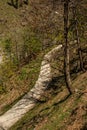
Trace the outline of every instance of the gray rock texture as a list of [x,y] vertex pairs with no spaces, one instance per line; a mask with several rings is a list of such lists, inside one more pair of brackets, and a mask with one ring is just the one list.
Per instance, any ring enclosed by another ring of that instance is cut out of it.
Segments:
[[36,104],[38,100],[40,100],[41,95],[44,93],[52,79],[51,70],[50,62],[53,56],[53,54],[54,56],[56,52],[57,53],[60,48],[61,50],[62,45],[59,45],[59,46],[55,48],[49,52],[45,55],[43,60],[41,64],[41,67],[39,76],[37,81],[36,82],[35,86],[20,100],[9,110],[4,114],[1,116],[0,117],[0,130],[7,130],[13,125],[21,118],[23,117],[25,113],[32,109]]

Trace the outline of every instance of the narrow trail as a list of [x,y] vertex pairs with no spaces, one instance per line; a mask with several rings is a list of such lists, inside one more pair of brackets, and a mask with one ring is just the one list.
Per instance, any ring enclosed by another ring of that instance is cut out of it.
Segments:
[[52,79],[51,71],[51,67],[50,63],[52,59],[52,58],[59,50],[60,49],[62,48],[62,45],[58,45],[60,46],[56,47],[49,52],[45,55],[43,60],[41,64],[40,74],[39,75],[38,80],[37,80],[35,85],[34,88],[31,89],[30,92],[29,92],[20,100],[9,110],[4,114],[1,116],[0,117],[0,130],[7,130],[13,125],[20,119],[24,116],[24,114],[30,110],[36,105],[37,101],[38,100],[39,100],[41,96],[45,91]]

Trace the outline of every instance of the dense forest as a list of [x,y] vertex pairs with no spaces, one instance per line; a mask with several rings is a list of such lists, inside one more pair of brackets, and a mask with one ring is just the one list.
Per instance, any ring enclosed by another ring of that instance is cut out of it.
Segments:
[[0,130],[87,130],[87,0],[24,0],[4,0],[0,2]]

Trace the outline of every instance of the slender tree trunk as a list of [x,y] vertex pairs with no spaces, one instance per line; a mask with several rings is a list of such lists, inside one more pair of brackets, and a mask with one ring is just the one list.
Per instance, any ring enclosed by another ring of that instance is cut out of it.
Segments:
[[23,4],[23,0],[20,0],[20,5],[22,8]]
[[11,3],[14,7],[14,2],[15,1],[11,0]]
[[26,1],[25,3],[28,5],[29,1],[27,0]]
[[75,27],[76,39],[78,48],[78,52],[80,63],[80,68],[83,72],[84,70],[84,68],[83,61],[81,48],[79,36],[78,25],[78,23],[76,13],[76,7],[73,8],[73,12],[75,23]]
[[77,37],[76,41],[77,39],[78,51],[80,63],[80,68],[83,72],[84,71],[84,67],[83,62],[82,53],[80,43],[78,32],[77,21],[76,24],[76,37]]
[[18,69],[19,69],[20,64],[19,61],[19,57],[18,50],[18,46],[17,41],[15,41],[16,49],[15,47],[16,51],[16,57]]
[[70,94],[72,93],[70,87],[71,87],[71,83],[70,72],[70,66],[69,65],[70,63],[69,50],[68,35],[68,12],[69,4],[69,0],[65,0],[64,3],[64,43],[65,41],[64,50],[64,65],[65,75],[65,79],[68,90]]
[[15,6],[18,10],[18,4],[19,6],[18,1],[18,0],[16,0]]

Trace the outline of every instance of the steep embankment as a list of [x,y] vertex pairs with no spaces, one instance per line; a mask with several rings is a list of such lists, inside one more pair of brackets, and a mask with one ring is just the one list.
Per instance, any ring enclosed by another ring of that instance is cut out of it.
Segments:
[[[9,0],[2,0],[4,1],[0,1],[0,46],[4,46],[4,49],[11,47],[11,49],[12,63],[14,59],[15,64],[12,64],[11,68],[9,63],[6,62],[6,65],[2,66],[0,73],[1,77],[0,78],[0,114],[1,114],[8,109],[13,102],[16,102],[18,98],[23,95],[34,85],[34,81],[36,81],[38,74],[41,60],[35,59],[31,62],[27,57],[26,60],[30,62],[29,63],[21,68],[22,64],[21,64],[24,60],[24,56],[26,53],[24,55],[24,44],[28,45],[28,49],[26,50],[31,50],[31,46],[33,44],[35,46],[37,42],[41,42],[41,47],[44,45],[45,51],[47,47],[57,43],[58,45],[58,40],[59,38],[61,42],[61,34],[58,34],[58,28],[63,26],[62,25],[62,21],[61,19],[60,12],[62,15],[62,11],[61,7],[56,5],[57,8],[53,9],[52,1],[46,0],[48,1],[38,0],[31,0],[29,1],[29,5],[23,4],[23,7],[16,9],[12,6],[11,6],[7,3],[11,1]],[[41,54],[42,56],[44,52],[44,49],[39,55],[37,54],[36,53],[34,49],[33,51],[34,55],[41,58],[38,58],[42,60]],[[20,63],[20,67],[18,72],[14,73],[15,70],[14,70],[18,62]],[[17,57],[16,53],[18,50],[18,57],[22,58],[21,59],[19,58],[19,61],[17,61],[16,57]],[[6,55],[9,55],[8,49],[4,50]],[[34,43],[36,39],[40,39],[35,43]],[[30,41],[31,45],[26,44],[29,43]],[[36,34],[34,35],[34,37],[32,33]],[[43,20],[44,18],[44,22],[43,24]],[[23,57],[23,61],[22,60]]]
[[[19,52],[21,56],[22,46],[25,42],[24,39],[26,32],[28,36],[31,37],[31,28],[33,28],[33,34],[35,31],[35,35],[38,35],[39,39],[43,42],[41,42],[42,45],[44,41],[44,44],[50,45],[49,42],[50,44],[53,40],[54,44],[56,42],[55,37],[59,37],[57,36],[53,36],[57,34],[52,31],[58,28],[59,27],[63,27],[60,25],[62,25],[60,13],[58,13],[58,11],[62,13],[60,10],[61,7],[57,6],[55,6],[59,9],[54,10],[52,8],[52,2],[48,0],[46,1],[40,0],[34,1],[36,0],[30,0],[28,6],[24,4],[22,8],[16,9],[12,6],[11,6],[7,3],[11,1],[9,0],[2,0],[4,1],[0,1],[0,45],[3,46],[5,45],[6,41],[11,41],[7,44],[9,45],[10,43],[12,46],[12,56],[14,52],[15,55],[16,53],[16,42],[18,46],[18,54]],[[21,68],[20,69],[17,73],[17,70],[16,73],[12,72],[11,68],[10,67],[10,63],[6,63],[6,65],[2,66],[2,71],[0,74],[1,75],[2,73],[2,76],[0,78],[0,114],[1,114],[6,111],[14,104],[16,104],[13,102],[17,102],[18,98],[22,97],[25,93],[31,89],[37,79],[38,74],[41,60],[40,59],[40,63],[37,57],[33,63],[32,62]],[[43,37],[46,35],[43,34],[50,34],[45,37]],[[58,14],[55,13],[56,10]],[[44,20],[44,25],[43,22],[43,18]],[[31,39],[34,41],[34,38]],[[34,51],[35,55],[37,54]],[[41,58],[43,57],[37,56]],[[30,28],[30,32],[29,30]],[[52,40],[51,38],[52,36]]]
[[26,112],[25,116],[12,127],[11,130],[49,130],[86,130],[87,128],[87,72],[83,73],[78,73],[76,78],[75,76],[74,78],[72,87],[73,93],[74,91],[73,95],[70,96],[67,91],[66,86],[65,86],[63,77],[61,76],[56,77],[52,82],[53,83],[49,85],[52,87],[48,89],[50,90],[46,90],[45,97],[45,102],[41,104],[41,103],[39,104],[33,109],[27,113]]
[[33,89],[32,88],[28,94],[27,94],[16,104],[8,111],[3,115],[0,118],[0,125],[1,129],[5,129],[6,130],[8,129],[21,118],[23,117],[25,113],[34,107],[36,103],[40,98],[41,96],[47,88],[48,85],[52,79],[51,73],[51,69],[50,64],[51,60],[55,53],[59,52],[58,51],[62,46],[63,45],[59,45],[59,46],[55,48],[47,54],[44,56],[44,60],[42,61],[41,68],[38,80],[37,80],[35,85]]

